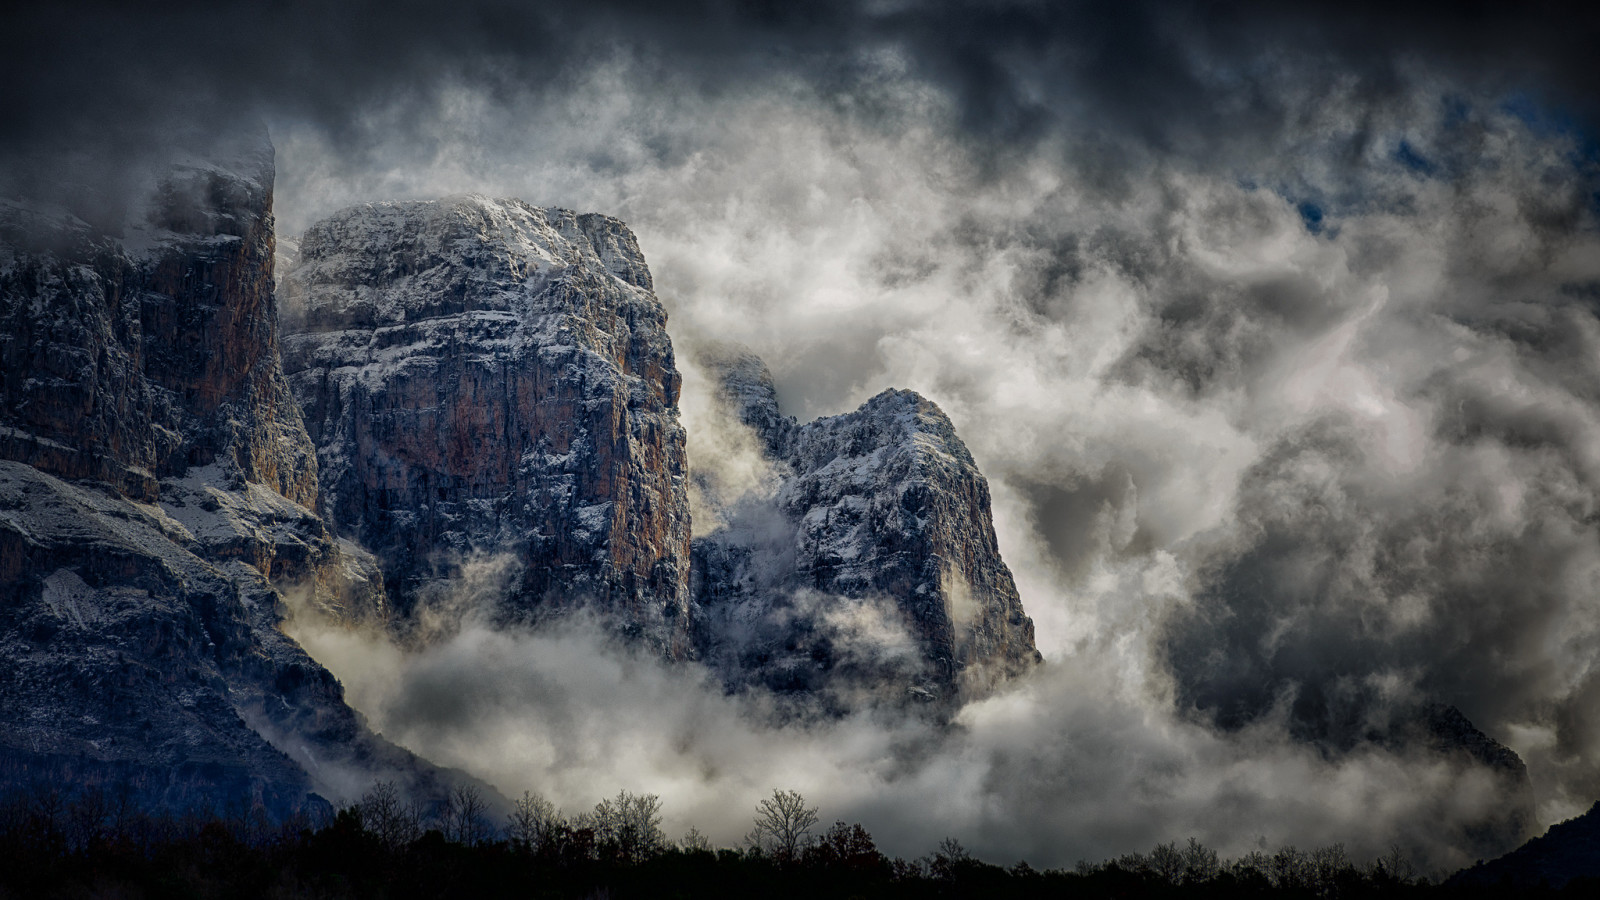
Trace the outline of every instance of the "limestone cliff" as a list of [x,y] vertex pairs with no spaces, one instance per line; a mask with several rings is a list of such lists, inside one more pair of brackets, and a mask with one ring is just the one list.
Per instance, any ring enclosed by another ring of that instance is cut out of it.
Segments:
[[317,476],[314,451],[280,368],[273,287],[272,150],[263,138],[176,159],[151,171],[148,185],[126,200],[120,226],[91,225],[68,207],[22,198],[0,202],[0,593],[0,779],[58,784],[110,783],[129,787],[140,803],[183,806],[254,800],[278,814],[349,797],[380,776],[435,790],[445,775],[369,733],[332,676],[279,631],[289,589],[347,617],[383,615],[382,584],[364,553],[338,542],[316,514]]
[[502,611],[527,619],[583,607],[602,611],[609,621],[675,659],[688,655],[689,528],[683,436],[676,409],[680,381],[665,328],[666,318],[633,235],[617,220],[471,195],[438,201],[372,204],[349,209],[311,227],[299,243],[299,263],[286,277],[285,362],[321,461],[323,510],[336,529],[376,553],[397,606],[408,613],[485,557],[510,561],[514,574],[497,592]]
[[801,424],[780,414],[770,374],[755,356],[737,351],[716,353],[705,360],[726,410],[754,431],[773,469],[768,490],[735,501],[726,512],[726,527],[695,539],[694,587],[703,655],[733,684],[756,682],[782,691],[816,693],[845,708],[859,703],[863,693],[949,699],[960,690],[981,690],[1038,662],[1032,627],[996,544],[987,483],[947,417],[934,404],[910,391],[886,390],[854,412]]

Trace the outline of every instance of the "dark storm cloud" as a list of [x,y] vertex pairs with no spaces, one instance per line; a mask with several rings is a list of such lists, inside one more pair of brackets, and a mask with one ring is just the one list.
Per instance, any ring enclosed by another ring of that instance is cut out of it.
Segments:
[[1413,56],[1444,66],[1474,89],[1534,91],[1539,101],[1584,118],[1595,114],[1592,49],[1600,17],[1591,4],[1327,4],[1095,2],[853,3],[676,2],[672,3],[365,2],[325,4],[289,1],[252,3],[34,3],[11,7],[3,16],[13,42],[0,66],[0,119],[6,144],[83,143],[106,137],[127,147],[158,138],[175,122],[196,120],[208,130],[234,117],[270,114],[310,117],[332,132],[354,137],[364,108],[432,92],[443,77],[461,78],[505,97],[555,87],[608,53],[623,51],[689,77],[712,92],[779,75],[798,74],[833,92],[849,93],[861,77],[859,52],[883,48],[904,54],[913,74],[952,93],[966,128],[985,138],[1016,142],[1074,124],[1134,137],[1161,149],[1192,153],[1245,141],[1297,115],[1275,87],[1288,63],[1316,90],[1353,75],[1371,98],[1403,90],[1396,64]]

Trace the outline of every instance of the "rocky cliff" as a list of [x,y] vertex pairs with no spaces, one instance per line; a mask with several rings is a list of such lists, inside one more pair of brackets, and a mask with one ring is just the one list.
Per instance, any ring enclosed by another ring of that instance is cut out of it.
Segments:
[[508,613],[524,619],[584,607],[601,611],[609,621],[675,659],[689,655],[689,530],[683,433],[676,407],[680,383],[665,318],[634,236],[617,220],[465,195],[441,201],[373,204],[347,210],[313,226],[299,243],[299,265],[286,277],[285,361],[321,463],[323,511],[338,531],[371,549],[381,561],[391,597],[406,614],[461,580],[464,571],[487,558],[509,563],[510,577],[490,590]]
[[1444,826],[1458,831],[1452,842],[1474,857],[1493,857],[1519,845],[1539,833],[1533,787],[1524,762],[1515,752],[1479,730],[1454,706],[1435,703],[1426,705],[1380,739],[1396,750],[1425,748],[1440,755],[1457,767],[1481,773],[1498,800],[1491,812],[1474,820],[1464,818]]
[[286,612],[281,591],[292,590],[345,617],[382,616],[384,595],[368,556],[338,542],[312,509],[317,497],[316,457],[280,368],[273,287],[272,150],[262,139],[176,158],[125,204],[127,218],[117,226],[92,226],[70,208],[23,199],[0,202],[0,579],[0,773],[8,781],[127,784],[142,803],[180,806],[252,799],[278,814],[358,793],[377,775],[437,789],[442,773],[369,733],[332,677],[278,630]]
[[695,538],[693,572],[702,654],[730,684],[758,683],[784,692],[813,694],[846,709],[866,694],[939,699],[986,688],[1039,662],[1032,628],[995,540],[987,483],[947,417],[934,404],[910,391],[886,390],[854,412],[801,424],[781,414],[770,374],[758,358],[743,352],[724,350],[708,355],[703,364],[717,381],[717,394],[727,413],[753,430],[771,470],[765,489],[727,500],[723,528]]

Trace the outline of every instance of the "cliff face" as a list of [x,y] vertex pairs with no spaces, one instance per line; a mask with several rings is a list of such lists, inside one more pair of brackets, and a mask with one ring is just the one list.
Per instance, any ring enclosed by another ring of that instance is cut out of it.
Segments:
[[996,545],[987,483],[949,421],[935,405],[911,391],[885,391],[854,412],[800,425],[780,414],[770,375],[758,358],[729,352],[706,361],[728,411],[754,431],[773,469],[767,495],[743,498],[728,509],[726,528],[696,538],[694,593],[703,622],[699,634],[705,657],[732,683],[753,681],[784,691],[820,693],[847,707],[861,691],[933,699],[984,689],[1039,662],[1032,627]]
[[524,619],[589,606],[674,659],[688,655],[689,527],[683,433],[675,409],[680,383],[660,306],[634,236],[614,219],[465,195],[436,202],[385,203],[350,209],[312,227],[299,244],[300,262],[286,278],[285,362],[321,461],[324,512],[337,530],[370,548],[379,558],[395,603],[407,612],[485,556],[512,560],[513,575],[501,591],[502,610]]
[[272,157],[269,145],[239,151],[223,163],[197,161],[175,166],[165,174],[121,237],[102,235],[65,209],[39,209],[11,201],[0,207],[0,241],[5,247],[0,292],[0,458],[18,460],[55,476],[106,481],[131,498],[155,499],[159,479],[216,462],[244,480],[268,486],[295,503],[312,504],[316,493],[315,464],[296,407],[279,372],[276,324],[272,306],[273,223],[271,213]]
[[1396,749],[1423,747],[1437,753],[1458,766],[1479,771],[1488,777],[1500,800],[1492,813],[1477,820],[1450,823],[1459,833],[1454,842],[1476,858],[1492,858],[1518,846],[1539,833],[1533,788],[1524,762],[1516,753],[1479,730],[1456,707],[1440,704],[1427,704],[1410,718],[1406,725],[1385,736]]
[[135,201],[120,231],[92,227],[67,209],[11,200],[0,206],[0,616],[0,775],[12,781],[127,784],[140,802],[181,806],[253,799],[279,814],[359,791],[381,774],[424,788],[440,784],[440,772],[368,732],[332,677],[279,631],[287,589],[346,617],[383,615],[383,596],[370,561],[357,548],[341,546],[312,509],[317,495],[316,458],[279,365],[273,292],[272,151],[262,142],[171,166]]

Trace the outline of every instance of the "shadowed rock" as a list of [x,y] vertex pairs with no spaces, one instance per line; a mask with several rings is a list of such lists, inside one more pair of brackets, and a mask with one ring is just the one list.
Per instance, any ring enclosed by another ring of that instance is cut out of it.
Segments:
[[315,454],[280,368],[273,283],[272,149],[263,136],[177,159],[150,176],[149,187],[115,206],[127,212],[121,225],[90,225],[67,208],[23,200],[0,203],[0,611],[0,777],[10,782],[123,786],[142,805],[176,807],[255,803],[278,815],[356,797],[377,777],[395,780],[426,797],[459,779],[374,736],[344,701],[338,682],[279,630],[286,612],[281,592],[292,590],[348,620],[384,615],[384,597],[369,556],[338,542],[313,510],[318,491]]

